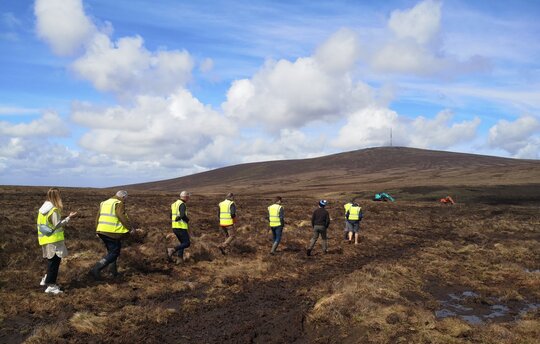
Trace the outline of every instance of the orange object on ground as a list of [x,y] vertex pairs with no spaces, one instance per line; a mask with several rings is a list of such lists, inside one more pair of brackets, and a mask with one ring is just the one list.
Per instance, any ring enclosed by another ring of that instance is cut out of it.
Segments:
[[451,205],[455,204],[455,201],[449,196],[448,196],[445,198],[440,199],[440,203],[447,204],[453,204]]

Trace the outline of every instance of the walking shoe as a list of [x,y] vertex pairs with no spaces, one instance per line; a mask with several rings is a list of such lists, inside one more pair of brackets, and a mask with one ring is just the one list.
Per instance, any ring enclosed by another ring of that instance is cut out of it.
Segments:
[[311,256],[311,249],[307,249],[306,254],[307,256]]
[[46,281],[47,274],[45,274],[43,278],[42,278],[40,282],[40,286],[44,286],[46,285],[45,281]]
[[166,249],[168,261],[172,261],[173,255],[175,253],[175,249],[173,248],[168,248]]
[[58,294],[63,293],[62,289],[61,291],[58,285],[50,285],[46,288],[45,293],[52,294]]

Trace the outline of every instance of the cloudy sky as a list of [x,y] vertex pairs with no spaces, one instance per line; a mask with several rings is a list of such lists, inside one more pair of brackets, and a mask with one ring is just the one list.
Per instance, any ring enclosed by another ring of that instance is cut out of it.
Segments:
[[172,178],[219,167],[246,162],[310,157],[389,144],[390,129],[394,145],[534,159],[540,157],[540,1],[395,0],[391,1],[308,1],[70,0],[0,1],[0,184],[79,186],[107,186]]

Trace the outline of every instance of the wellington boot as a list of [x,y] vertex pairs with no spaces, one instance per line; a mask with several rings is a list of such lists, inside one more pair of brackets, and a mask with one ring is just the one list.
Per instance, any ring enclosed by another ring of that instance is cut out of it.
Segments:
[[279,244],[280,243],[274,242],[270,252],[273,256],[276,252],[277,248]]
[[102,259],[96,263],[93,268],[89,271],[89,275],[95,279],[96,280],[101,280],[101,277],[100,272],[107,264],[105,259]]
[[117,261],[113,262],[109,265],[109,271],[111,274],[113,278],[117,278],[121,277],[121,275],[118,271],[117,266]]

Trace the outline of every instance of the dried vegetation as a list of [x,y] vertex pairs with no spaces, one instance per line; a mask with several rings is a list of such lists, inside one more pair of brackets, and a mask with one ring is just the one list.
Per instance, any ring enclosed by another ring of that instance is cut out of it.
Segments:
[[[94,217],[99,203],[111,193],[105,190],[66,189],[62,192],[67,211],[77,210],[81,216],[71,222],[65,234],[70,256],[62,262],[59,281],[66,293],[61,296],[46,295],[38,284],[45,267],[36,238],[34,218],[46,190],[38,188],[2,187],[0,273],[0,342],[52,343],[129,342],[165,343],[192,342],[224,343],[233,342],[283,343],[287,342],[356,343],[535,343],[540,336],[540,217],[537,200],[512,204],[468,200],[453,207],[417,200],[423,191],[408,190],[408,200],[390,204],[361,200],[366,215],[359,246],[349,245],[342,240],[342,201],[351,195],[328,195],[333,222],[330,234],[330,253],[324,256],[317,244],[314,257],[306,257],[304,249],[310,237],[309,218],[316,201],[300,194],[285,198],[287,225],[278,256],[268,255],[271,243],[264,213],[272,195],[262,199],[255,195],[238,195],[239,237],[228,256],[222,256],[216,246],[224,239],[217,228],[214,209],[219,197],[194,195],[190,207],[193,244],[185,261],[175,264],[165,261],[165,248],[177,240],[170,234],[168,209],[175,195],[155,192],[132,193],[127,210],[144,230],[143,234],[126,241],[119,263],[122,278],[115,280],[105,274],[105,282],[93,282],[86,274],[91,265],[103,255],[104,249],[94,233]],[[453,296],[460,303],[453,308],[455,314],[441,313]],[[498,306],[505,311],[500,316],[489,313]],[[505,188],[503,198],[512,199],[511,188]],[[488,194],[500,195],[497,190],[489,189]],[[460,315],[459,307],[471,310]]]

